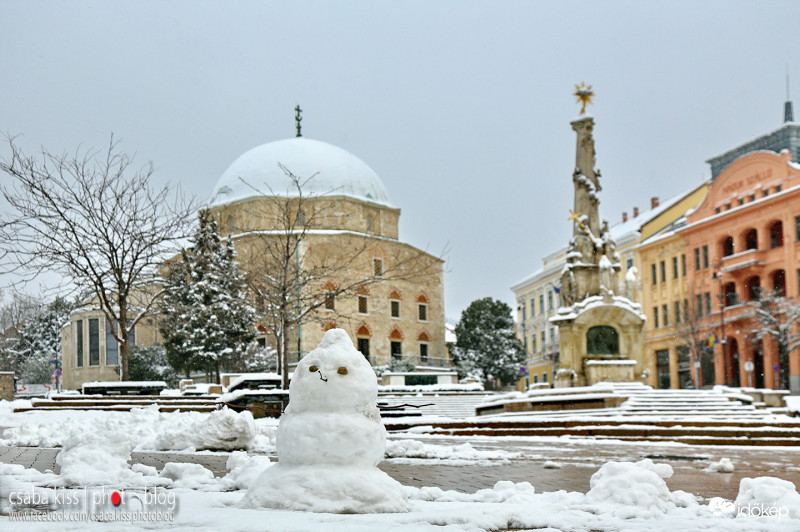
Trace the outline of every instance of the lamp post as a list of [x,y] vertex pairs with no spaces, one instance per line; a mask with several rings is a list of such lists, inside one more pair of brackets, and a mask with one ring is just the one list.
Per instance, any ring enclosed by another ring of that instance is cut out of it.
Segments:
[[727,340],[725,334],[724,309],[725,309],[725,294],[723,293],[722,280],[722,273],[717,271],[713,273],[712,279],[717,279],[720,292],[717,297],[719,298],[720,304],[720,312],[721,316],[720,320],[721,338],[720,343],[721,341],[723,360],[724,384],[728,386],[727,357],[727,348],[726,350]]

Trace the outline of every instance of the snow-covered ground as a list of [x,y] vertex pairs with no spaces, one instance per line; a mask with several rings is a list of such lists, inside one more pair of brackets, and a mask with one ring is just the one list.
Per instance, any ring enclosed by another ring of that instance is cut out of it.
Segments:
[[[702,500],[679,490],[671,491],[664,480],[673,474],[672,466],[648,460],[614,460],[597,466],[587,492],[563,491],[537,492],[535,478],[517,483],[498,478],[494,487],[471,492],[444,490],[437,486],[403,487],[408,512],[373,514],[338,514],[239,508],[239,503],[262,472],[274,464],[277,421],[270,419],[253,420],[247,413],[238,414],[225,410],[215,414],[160,413],[150,407],[127,412],[68,411],[12,413],[13,403],[0,403],[0,427],[7,427],[1,445],[60,446],[60,474],[43,473],[18,465],[0,464],[0,497],[5,515],[15,508],[37,505],[51,510],[36,514],[35,521],[14,521],[10,515],[0,517],[2,530],[145,530],[175,528],[186,530],[473,530],[540,529],[577,531],[592,530],[680,530],[787,531],[800,529],[800,497],[793,483],[770,477],[742,480],[737,498]],[[512,439],[473,438],[465,441],[413,433],[390,437],[385,454],[390,462],[471,466],[505,463],[521,458],[553,458],[545,468],[569,464],[567,447],[558,452],[559,438],[538,438],[539,445],[507,445]],[[200,464],[168,464],[161,470],[128,462],[131,452],[147,450],[194,452],[202,449],[231,451],[227,463],[228,474],[218,477]],[[725,459],[708,460],[724,471]],[[120,494],[119,506],[114,506],[113,493]],[[572,443],[592,449],[592,442]]]

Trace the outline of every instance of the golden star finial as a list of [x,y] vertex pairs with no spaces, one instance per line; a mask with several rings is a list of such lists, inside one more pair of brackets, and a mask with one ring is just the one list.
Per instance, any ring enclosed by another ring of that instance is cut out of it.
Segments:
[[585,114],[586,109],[586,105],[592,103],[592,99],[594,95],[591,85],[587,86],[583,81],[580,85],[575,85],[575,89],[574,96],[576,96],[576,103],[581,103],[582,105],[581,109],[579,114]]

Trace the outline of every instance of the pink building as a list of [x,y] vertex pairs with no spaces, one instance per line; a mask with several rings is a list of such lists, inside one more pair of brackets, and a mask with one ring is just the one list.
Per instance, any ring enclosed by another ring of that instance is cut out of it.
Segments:
[[[753,308],[746,303],[774,290],[795,299],[800,295],[800,165],[792,161],[792,151],[782,150],[780,154],[769,151],[756,151],[739,157],[720,171],[711,184],[706,198],[696,210],[687,215],[687,226],[681,231],[685,240],[690,313],[700,320],[711,338],[714,355],[704,358],[698,377],[703,385],[720,384],[774,388],[791,388],[794,393],[800,392],[800,348],[781,358],[775,339],[753,341],[751,333],[756,325]],[[728,340],[714,343],[714,338]]]

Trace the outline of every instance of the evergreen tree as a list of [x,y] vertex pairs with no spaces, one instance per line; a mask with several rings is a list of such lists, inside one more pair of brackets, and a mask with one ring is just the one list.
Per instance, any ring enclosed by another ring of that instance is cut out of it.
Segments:
[[159,303],[159,307],[162,317],[159,321],[159,326],[168,363],[177,371],[189,376],[191,370],[196,368],[191,354],[183,348],[188,335],[188,318],[192,310],[190,294],[190,279],[187,267],[189,259],[185,249],[182,253],[182,259],[171,264],[164,284],[165,292]]
[[473,302],[462,312],[461,318],[456,326],[457,341],[453,350],[453,356],[460,374],[471,376],[482,381],[485,385],[515,382],[520,376],[520,367],[524,365],[525,355],[520,342],[515,336],[511,308],[504,302],[487,297]]
[[215,373],[218,379],[220,367],[225,367],[241,356],[254,337],[253,325],[255,318],[255,311],[249,303],[245,280],[235,261],[235,251],[229,238],[224,244],[220,238],[216,221],[207,209],[199,212],[199,224],[193,239],[193,248],[182,253],[183,265],[174,265],[166,284],[172,291],[162,307],[166,317],[162,331],[171,361],[185,371],[189,368],[204,368],[208,375]]
[[75,306],[62,297],[58,297],[42,311],[26,320],[17,337],[12,340],[11,350],[16,358],[21,383],[39,384],[49,382],[53,372],[59,365],[61,357],[61,328],[69,320],[69,314]]
[[145,347],[135,346],[131,349],[129,363],[129,369],[130,379],[134,381],[156,381],[161,380],[165,381],[168,385],[173,386],[177,384],[178,378],[175,371],[168,361],[166,351],[163,345],[156,344],[151,346]]

